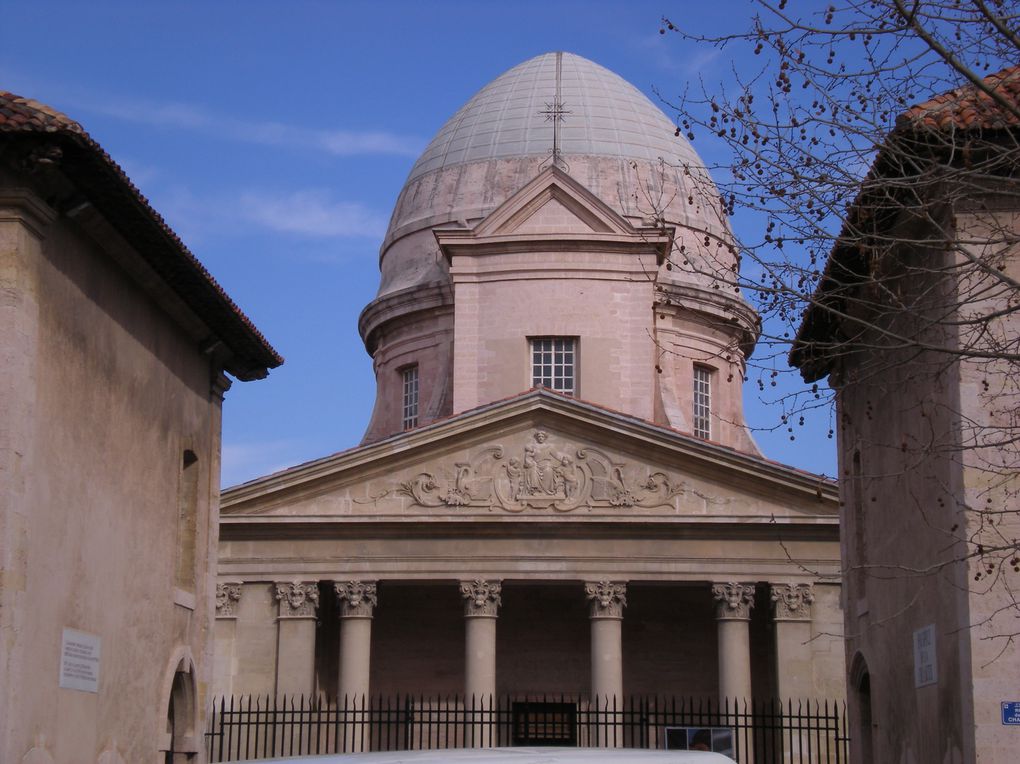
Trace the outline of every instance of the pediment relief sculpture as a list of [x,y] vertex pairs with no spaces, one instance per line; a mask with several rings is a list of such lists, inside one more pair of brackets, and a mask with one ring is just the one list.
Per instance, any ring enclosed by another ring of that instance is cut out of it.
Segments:
[[613,461],[611,457],[597,448],[555,443],[543,430],[538,430],[520,452],[511,454],[502,445],[483,448],[467,461],[454,464],[451,470],[420,473],[398,487],[397,493],[408,496],[415,505],[426,507],[472,507],[521,512],[529,508],[569,512],[582,507],[649,508],[669,505],[674,496],[684,493],[685,483],[671,479],[666,473],[647,471],[644,477],[635,479],[632,475],[637,470],[626,463]]

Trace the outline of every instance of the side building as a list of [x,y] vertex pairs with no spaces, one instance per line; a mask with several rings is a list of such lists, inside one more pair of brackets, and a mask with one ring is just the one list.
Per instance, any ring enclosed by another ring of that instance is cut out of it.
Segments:
[[222,695],[323,695],[352,699],[405,694],[520,701],[539,714],[582,713],[586,706],[663,695],[733,700],[842,697],[837,502],[833,482],[769,461],[760,454],[744,422],[741,393],[745,364],[757,337],[757,315],[738,293],[721,287],[736,266],[731,234],[701,160],[667,117],[637,89],[597,64],[567,53],[549,53],[524,62],[485,86],[448,121],[415,164],[400,194],[380,254],[380,291],[362,313],[359,327],[376,372],[376,405],[362,445],[224,491],[219,568],[216,688]]
[[853,762],[971,762],[1003,764],[1015,761],[1020,747],[1020,648],[1017,644],[1020,583],[1020,458],[1017,412],[1020,401],[1020,113],[1020,66],[916,106],[904,114],[880,151],[828,263],[813,304],[801,325],[790,359],[809,383],[827,377],[836,394],[839,442],[844,609]]
[[39,103],[0,91],[0,761],[33,764],[73,762],[120,764],[203,761],[203,714],[212,674],[213,571],[216,560],[221,407],[230,379],[257,380],[283,361],[101,148],[74,120]]

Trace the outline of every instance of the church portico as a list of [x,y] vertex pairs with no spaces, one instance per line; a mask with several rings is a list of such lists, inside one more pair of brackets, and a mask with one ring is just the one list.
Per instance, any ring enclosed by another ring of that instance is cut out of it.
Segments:
[[[335,606],[318,609],[302,603],[307,614],[272,616],[262,607],[268,624],[252,623],[233,632],[233,643],[219,648],[256,657],[262,635],[275,619],[277,633],[276,650],[266,654],[275,664],[250,676],[243,669],[258,662],[249,659],[232,679],[233,689],[264,694],[337,697],[352,702],[375,696],[392,697],[405,693],[462,698],[464,704],[490,702],[492,697],[600,699],[601,704],[622,703],[625,696],[651,694],[714,698],[773,697],[778,692],[776,666],[770,660],[796,647],[775,628],[787,622],[785,610],[751,615],[756,586],[738,583],[638,581],[504,581],[473,579],[436,581],[323,581],[309,590],[335,594]],[[235,585],[241,593],[234,608],[259,609],[261,590],[286,591],[309,585],[249,582]],[[807,595],[817,587],[800,583],[756,587],[759,593],[792,587]],[[750,634],[764,634],[770,649],[752,654]],[[269,674],[276,676],[273,687],[257,686]],[[236,622],[237,615],[224,609],[219,618]],[[277,607],[292,609],[284,596]],[[811,634],[811,621],[799,621]]]
[[[527,62],[482,91],[440,132],[412,170],[380,250],[381,289],[361,314],[359,328],[376,371],[377,401],[361,446],[230,488],[222,494],[218,579],[241,590],[218,633],[218,652],[239,658],[218,675],[216,694],[275,694],[308,686],[308,655],[313,655],[314,693],[340,703],[402,696],[398,721],[431,735],[442,721],[431,712],[460,714],[462,742],[511,744],[532,727],[562,744],[622,745],[648,739],[635,699],[686,697],[703,701],[841,697],[838,504],[835,483],[762,458],[743,419],[741,385],[758,333],[758,316],[728,282],[739,255],[705,168],[671,123],[643,95],[611,73],[575,55],[554,53]],[[319,596],[314,620],[290,614],[287,583],[306,588],[312,581]],[[560,122],[572,118],[622,139],[594,142]],[[498,698],[499,735],[480,728]],[[683,167],[661,159],[681,148]],[[573,102],[564,107],[560,85],[568,83]]]

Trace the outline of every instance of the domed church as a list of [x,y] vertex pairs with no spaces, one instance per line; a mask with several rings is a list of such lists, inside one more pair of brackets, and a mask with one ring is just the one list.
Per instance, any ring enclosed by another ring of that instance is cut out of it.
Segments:
[[710,698],[843,697],[837,493],[831,482],[763,458],[744,423],[741,380],[757,336],[758,317],[731,284],[738,261],[731,231],[705,166],[668,117],[634,86],[590,60],[557,51],[528,60],[490,82],[449,119],[410,170],[380,249],[380,285],[357,327],[374,364],[378,397],[361,445],[228,489],[222,496],[216,620],[215,695],[274,694],[360,698],[408,693],[467,698],[566,698],[572,704],[650,694]]

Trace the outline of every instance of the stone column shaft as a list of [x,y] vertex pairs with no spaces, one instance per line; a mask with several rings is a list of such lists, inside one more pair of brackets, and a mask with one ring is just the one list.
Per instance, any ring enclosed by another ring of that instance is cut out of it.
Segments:
[[496,693],[496,625],[501,598],[501,581],[474,580],[461,582],[460,589],[464,602],[465,628],[465,704],[477,703],[478,707],[489,708]]
[[377,599],[375,582],[348,581],[335,583],[334,587],[340,606],[340,637],[341,647],[338,692],[341,705],[346,697],[349,703],[357,703],[359,707],[368,698],[370,689],[369,685],[371,650],[371,623]]
[[603,703],[608,699],[611,708],[614,698],[618,704],[622,702],[623,690],[622,657],[622,627],[623,609],[626,605],[626,584],[622,582],[601,581],[586,583],[585,591],[588,602],[591,628],[591,668],[592,696]]
[[589,603],[592,701],[598,709],[606,711],[606,725],[601,728],[593,744],[600,747],[618,748],[623,747],[624,737],[620,718],[613,716],[613,712],[622,711],[623,702],[622,637],[623,609],[626,605],[626,582],[600,581],[585,583],[585,593]]
[[713,584],[712,591],[716,604],[716,615],[718,627],[719,691],[721,702],[737,703],[750,702],[752,697],[749,629],[750,611],[754,604],[754,583],[730,583]]

